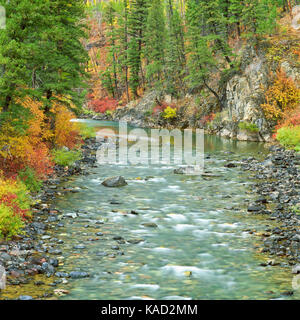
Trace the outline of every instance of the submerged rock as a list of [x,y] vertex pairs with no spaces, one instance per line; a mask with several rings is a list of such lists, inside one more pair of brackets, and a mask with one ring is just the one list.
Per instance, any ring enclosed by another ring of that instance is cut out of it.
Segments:
[[74,272],[70,272],[70,277],[74,279],[78,279],[87,278],[89,277],[89,274],[87,272],[73,271]]

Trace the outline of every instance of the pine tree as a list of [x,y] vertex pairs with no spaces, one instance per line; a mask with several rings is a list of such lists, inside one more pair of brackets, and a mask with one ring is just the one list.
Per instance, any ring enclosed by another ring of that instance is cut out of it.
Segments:
[[224,23],[217,23],[222,21],[222,17],[219,10],[220,9],[217,5],[217,1],[208,2],[200,0],[189,0],[187,4],[187,10],[186,15],[188,31],[187,35],[188,41],[188,50],[189,58],[188,60],[189,74],[187,78],[189,81],[192,89],[199,88],[202,84],[211,92],[215,95],[222,108],[223,106],[221,99],[216,91],[209,86],[207,80],[209,73],[213,71],[219,64],[219,71],[222,64],[215,58],[217,53],[221,53],[227,61],[232,64],[228,55],[230,52],[229,48],[224,40],[225,35],[224,30]]
[[130,39],[128,45],[128,65],[130,69],[130,87],[134,96],[136,97],[138,88],[140,84],[140,71],[142,74],[142,81],[144,84],[144,79],[142,67],[142,52],[143,46],[145,42],[144,32],[146,28],[146,24],[148,12],[148,0],[132,0],[130,3],[129,15],[128,20],[128,32]]
[[81,90],[85,85],[86,74],[85,70],[85,66],[88,59],[88,55],[81,41],[86,35],[84,30],[85,25],[80,22],[85,17],[84,4],[82,1],[71,0],[54,0],[45,2],[42,13],[44,17],[40,32],[40,48],[37,54],[37,59],[32,59],[32,68],[36,70],[36,77],[37,81],[36,90],[49,101],[63,97],[63,102],[67,98],[79,108],[82,104],[85,92]]
[[115,98],[119,98],[119,88],[118,71],[117,73],[118,65],[118,58],[117,56],[119,52],[119,48],[117,44],[118,36],[117,24],[118,20],[117,20],[115,4],[114,2],[108,2],[105,8],[104,13],[104,20],[107,26],[106,38],[109,50],[108,51],[108,67],[102,75],[103,79],[103,85]]
[[241,36],[241,24],[244,5],[243,1],[239,0],[228,0],[230,1],[229,8],[229,12],[230,16],[229,17],[229,22],[234,25],[235,25],[238,35],[239,36]]
[[167,6],[167,12],[168,20],[167,27],[166,50],[166,61],[165,65],[166,83],[166,89],[168,93],[174,95],[181,90],[182,92],[184,89],[184,85],[183,78],[185,74],[186,61],[185,56],[184,31],[183,27],[183,23],[178,10],[174,5],[172,0],[169,0]]
[[246,36],[250,37],[262,35],[272,32],[276,25],[276,18],[277,14],[276,5],[273,0],[244,0],[244,7],[242,13],[242,21],[247,30]]
[[31,39],[34,25],[35,14],[39,16],[39,9],[36,2],[31,3],[27,0],[18,1],[14,0],[8,2],[3,0],[1,0],[0,3],[6,10],[6,29],[0,31],[0,67],[1,71],[0,84],[0,105],[2,108],[2,112],[8,112],[15,104],[17,99],[24,97],[27,93],[29,84],[31,77],[31,71],[28,65],[32,49],[37,43],[35,39]]
[[149,11],[146,27],[145,38],[145,54],[148,64],[146,70],[146,77],[149,82],[153,85],[155,84],[160,85],[162,80],[162,73],[164,65],[165,53],[165,17],[161,0],[153,0],[151,5]]

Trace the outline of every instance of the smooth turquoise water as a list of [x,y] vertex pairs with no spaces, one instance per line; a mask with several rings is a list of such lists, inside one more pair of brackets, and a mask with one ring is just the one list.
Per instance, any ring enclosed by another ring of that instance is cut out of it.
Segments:
[[[77,177],[66,183],[65,187],[78,187],[81,192],[60,197],[54,205],[64,213],[81,212],[78,218],[65,220],[65,226],[56,236],[64,240],[63,252],[67,254],[59,271],[81,270],[89,272],[91,276],[87,279],[71,281],[66,286],[71,294],[61,299],[276,299],[285,298],[282,292],[291,290],[291,270],[279,267],[259,267],[260,263],[269,259],[256,252],[260,244],[260,238],[245,231],[246,229],[261,231],[275,224],[265,217],[254,216],[247,213],[247,199],[255,199],[252,189],[253,180],[248,179],[248,173],[241,172],[239,168],[230,169],[223,167],[226,160],[237,160],[265,152],[263,144],[235,142],[208,135],[205,139],[205,152],[212,157],[204,162],[207,171],[223,176],[218,178],[204,178],[200,176],[182,176],[173,174],[174,165],[104,165],[92,169],[89,175]],[[100,184],[104,179],[116,175],[123,175],[128,181],[128,186],[118,189],[106,188]],[[116,128],[117,124],[104,122],[85,121],[89,124],[98,128]],[[123,245],[111,239],[116,236],[122,236],[126,241]],[[158,228],[148,228],[141,224],[150,222],[157,224]],[[103,236],[97,241],[88,241],[92,238],[97,238],[95,232],[102,232]],[[127,243],[131,239],[144,239],[140,244]],[[84,250],[73,249],[78,244],[86,245]],[[113,205],[109,202],[113,199],[118,201],[122,204]],[[98,256],[98,252],[106,252],[108,256]],[[112,245],[118,245],[121,250],[113,250]],[[131,209],[137,211],[139,215],[130,214]],[[103,225],[95,224],[99,220],[105,221]],[[117,255],[118,251],[122,251],[125,255]],[[292,298],[300,298],[297,292]],[[228,151],[235,153],[229,155]]]

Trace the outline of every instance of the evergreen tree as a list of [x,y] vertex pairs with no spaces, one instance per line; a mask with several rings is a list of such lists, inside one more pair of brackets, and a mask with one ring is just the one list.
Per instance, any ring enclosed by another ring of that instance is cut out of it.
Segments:
[[39,16],[39,7],[36,1],[31,3],[27,0],[16,1],[16,0],[9,1],[1,0],[0,3],[6,10],[6,29],[0,31],[0,68],[1,72],[0,83],[0,105],[2,108],[2,112],[8,112],[15,104],[18,98],[22,98],[27,94],[31,76],[31,71],[28,67],[28,64],[31,57],[32,48],[37,46],[37,39],[32,39],[32,32],[34,32],[35,15]]
[[108,67],[103,74],[103,82],[104,86],[115,98],[119,98],[119,87],[118,89],[119,84],[117,71],[118,67],[117,56],[120,50],[117,44],[118,36],[117,24],[118,20],[117,20],[115,4],[114,2],[108,2],[104,12],[104,20],[107,25],[107,29],[106,38],[109,50],[108,53]]
[[179,13],[178,9],[174,5],[172,0],[169,0],[167,6],[168,23],[167,26],[166,53],[165,71],[166,77],[166,89],[168,93],[175,95],[179,90],[183,90],[184,88],[183,78],[185,74],[185,68],[186,62],[185,55],[184,32],[182,20]]
[[132,92],[136,98],[137,94],[137,90],[140,84],[140,71],[142,74],[142,81],[144,84],[144,79],[142,67],[142,52],[143,46],[145,42],[144,32],[146,28],[146,24],[148,12],[148,0],[132,0],[130,3],[129,15],[128,20],[128,32],[130,39],[128,45],[128,65],[130,69],[130,81],[129,81]]
[[243,24],[246,28],[247,31],[246,36],[251,37],[261,35],[272,32],[276,25],[276,18],[277,14],[276,5],[273,0],[244,0],[244,6],[242,12],[242,20]]
[[241,24],[244,5],[243,1],[239,0],[228,0],[230,1],[229,8],[229,14],[230,14],[229,18],[229,22],[235,26],[237,31],[238,35],[241,36]]
[[221,99],[216,91],[208,85],[207,79],[210,73],[217,68],[219,70],[226,70],[227,68],[226,64],[219,59],[223,56],[228,63],[230,68],[233,65],[229,56],[231,53],[230,49],[226,40],[226,24],[223,17],[220,13],[220,8],[217,1],[208,2],[200,0],[189,0],[187,6],[187,10],[186,14],[188,31],[187,35],[188,41],[188,48],[189,58],[188,60],[189,74],[187,78],[190,81],[191,89],[199,88],[202,84],[215,95],[222,108],[223,106]]
[[147,59],[148,63],[146,70],[146,77],[148,81],[152,84],[161,84],[162,78],[162,73],[164,65],[165,53],[165,17],[161,0],[153,0],[151,5],[149,11],[146,27],[145,38],[145,55]]
[[85,25],[80,22],[85,16],[84,5],[83,1],[71,0],[53,0],[45,2],[42,12],[44,19],[40,32],[40,46],[35,59],[32,60],[32,67],[36,72],[36,80],[37,78],[36,90],[49,101],[52,99],[59,99],[59,97],[63,97],[62,101],[66,101],[66,97],[79,108],[83,101],[84,93],[81,89],[85,87],[85,81],[86,77],[85,66],[88,59],[88,55],[81,41],[86,35],[84,30]]

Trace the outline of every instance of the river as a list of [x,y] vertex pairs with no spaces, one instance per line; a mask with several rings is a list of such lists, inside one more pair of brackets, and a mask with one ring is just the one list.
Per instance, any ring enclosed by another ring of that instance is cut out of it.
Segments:
[[[238,168],[224,168],[226,160],[235,161],[252,156],[258,157],[263,155],[266,151],[263,144],[231,141],[212,136],[205,136],[205,169],[220,177],[210,177],[175,175],[172,171],[179,166],[173,165],[127,165],[113,164],[101,165],[90,170],[90,174],[72,178],[63,187],[79,188],[80,192],[69,194],[57,199],[55,206],[64,213],[80,213],[77,219],[67,219],[65,226],[54,235],[65,242],[61,247],[64,254],[63,264],[59,271],[68,272],[76,270],[88,272],[91,276],[86,279],[72,280],[65,286],[71,293],[60,299],[300,299],[298,292],[292,297],[286,297],[281,293],[291,290],[292,275],[290,268],[274,267],[263,267],[259,264],[270,259],[258,252],[261,244],[259,237],[249,231],[261,232],[275,225],[275,222],[268,220],[266,216],[258,216],[247,213],[247,205],[257,197],[252,192],[253,180],[249,179],[249,173],[244,173]],[[100,184],[104,179],[116,175],[124,176],[129,185],[118,189],[107,188]],[[94,121],[83,121],[99,129],[117,129],[118,123]]]

